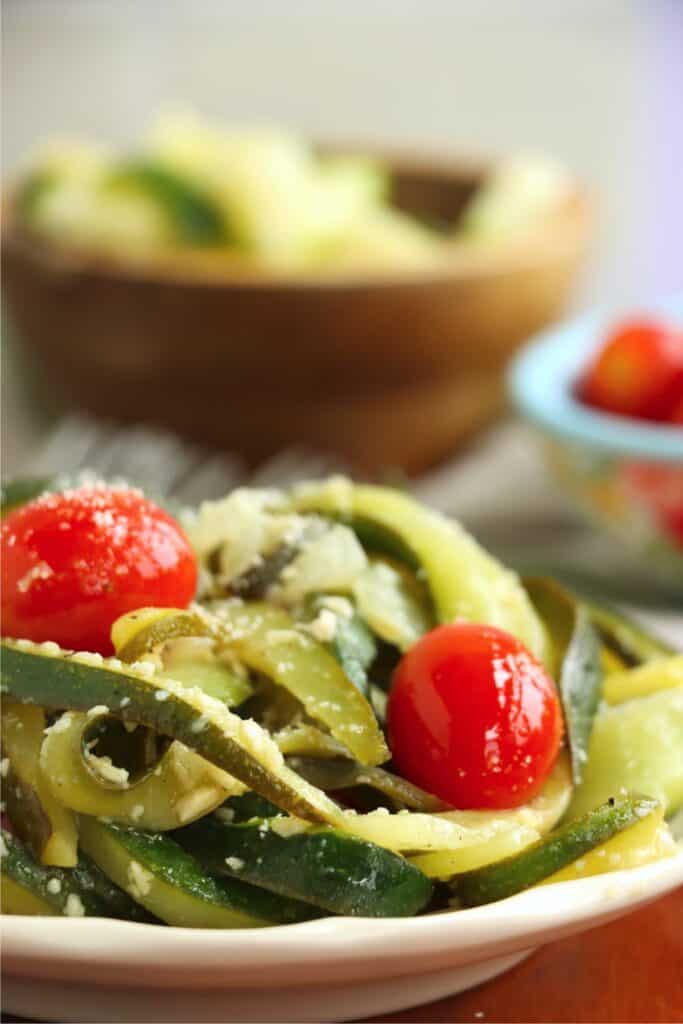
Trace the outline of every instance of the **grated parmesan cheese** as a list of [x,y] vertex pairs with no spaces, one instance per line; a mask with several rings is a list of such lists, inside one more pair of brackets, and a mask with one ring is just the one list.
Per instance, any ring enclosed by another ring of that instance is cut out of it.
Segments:
[[320,643],[328,643],[335,639],[337,631],[337,617],[329,608],[322,608],[315,619],[309,623],[302,624],[301,628],[305,629],[308,632]]
[[130,862],[127,871],[127,875],[129,882],[128,891],[133,898],[139,900],[150,892],[151,888],[151,884],[154,876],[148,871],[138,862],[134,860]]
[[89,719],[97,717],[108,714],[110,710],[108,706],[104,705],[98,705],[89,709],[86,713],[86,717]]
[[228,867],[233,871],[240,871],[245,867],[245,862],[241,858],[230,856],[225,858],[225,862]]
[[85,915],[85,909],[79,895],[74,893],[70,893],[67,898],[63,913],[65,916],[74,917],[81,917]]

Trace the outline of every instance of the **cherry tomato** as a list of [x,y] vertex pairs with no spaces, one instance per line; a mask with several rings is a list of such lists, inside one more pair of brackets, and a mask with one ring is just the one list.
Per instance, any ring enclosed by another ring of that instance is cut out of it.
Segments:
[[679,399],[675,404],[669,416],[669,423],[683,427],[683,393]]
[[555,685],[538,660],[517,639],[499,628],[471,622],[439,626],[420,639],[404,656],[394,674],[388,707],[389,740],[394,760],[402,775],[457,808],[511,808],[525,803],[539,792],[558,755],[563,729],[561,709]]
[[7,635],[38,641],[52,640],[65,647],[111,654],[110,627],[120,615],[143,606],[185,607],[194,597],[197,581],[197,564],[189,542],[179,525],[164,511],[143,497],[139,491],[95,486],[42,496],[9,513],[2,523],[2,632]]
[[614,331],[588,367],[578,386],[579,397],[587,404],[614,414],[657,421],[667,420],[678,402],[683,401],[683,333],[648,321],[634,321],[623,324]]
[[683,465],[656,463],[624,462],[619,469],[619,477],[622,488],[631,502],[637,505],[645,519],[650,520],[660,528],[668,540],[683,548]]

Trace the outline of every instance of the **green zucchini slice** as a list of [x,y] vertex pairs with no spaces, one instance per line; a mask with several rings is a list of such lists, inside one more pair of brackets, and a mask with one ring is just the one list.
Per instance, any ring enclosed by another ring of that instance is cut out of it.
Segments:
[[242,792],[244,785],[179,742],[173,742],[156,767],[138,782],[129,782],[119,768],[109,769],[114,781],[108,783],[106,774],[95,774],[90,763],[92,755],[83,752],[83,739],[94,720],[83,712],[66,712],[48,732],[43,742],[41,753],[41,767],[54,798],[66,808],[78,813],[106,817],[120,823],[156,831],[166,831],[178,828],[220,806],[228,796]]
[[136,921],[151,922],[156,920],[109,879],[87,855],[81,853],[74,869],[62,869],[38,864],[23,845],[10,833],[2,830],[2,913],[16,914],[114,917]]
[[635,666],[675,654],[674,648],[665,641],[653,635],[629,618],[611,608],[588,601],[584,601],[592,621],[606,646],[628,666]]
[[409,864],[401,857],[378,846],[331,829],[307,830],[306,826],[287,818],[277,817],[247,824],[227,824],[211,816],[179,832],[176,837],[213,873],[231,875],[285,896],[307,901],[334,914],[374,917],[414,915],[424,909],[432,896],[432,884],[423,873]]
[[390,559],[373,556],[365,570],[361,572],[353,588],[359,614],[382,640],[405,651],[435,625],[426,588],[408,568]]
[[603,675],[599,637],[591,621],[589,611],[567,591],[554,581],[546,579],[530,579],[523,581],[533,603],[545,623],[553,644],[555,659],[555,673],[561,698],[571,758],[574,785],[580,784],[588,754],[588,749],[594,720],[602,694]]
[[297,624],[286,612],[267,604],[232,601],[216,601],[211,604],[209,613],[185,612],[173,609],[142,609],[125,616],[113,625],[112,636],[114,644],[121,657],[127,661],[146,653],[168,639],[183,636],[212,636],[227,650],[231,650],[241,663],[266,676],[300,702],[309,716],[322,722],[362,763],[375,764],[388,760],[389,752],[371,706],[344,672],[337,660],[323,646],[297,628]]
[[648,696],[659,691],[683,686],[683,655],[675,655],[670,657],[658,659],[632,668],[609,673],[604,680],[604,699],[609,705],[622,703],[626,701]]
[[205,874],[196,860],[173,840],[165,835],[129,830],[91,818],[82,818],[80,824],[81,844],[88,854],[108,876],[150,912],[168,924],[182,927],[227,928],[261,927],[271,924],[293,923],[317,916],[312,907],[236,880],[214,879]]
[[324,790],[344,789],[358,785],[369,786],[390,799],[400,808],[409,808],[427,812],[447,811],[448,807],[441,800],[405,779],[378,766],[363,766],[351,758],[348,750],[331,736],[308,724],[300,723],[277,732],[273,737],[282,753],[286,756],[292,768],[313,784]]
[[370,704],[346,675],[338,662],[321,644],[296,629],[296,623],[287,613],[266,604],[238,604],[229,602],[211,605],[219,622],[225,642],[248,667],[262,673],[286,690],[301,703],[307,714],[327,727],[333,736],[345,745],[354,757],[363,764],[376,765],[389,759],[389,751]]
[[683,804],[683,687],[676,687],[602,709],[596,717],[582,784],[577,787],[568,813],[574,818],[624,789],[650,793],[662,802],[667,815],[675,813]]
[[77,832],[75,818],[54,796],[49,781],[40,764],[40,754],[46,723],[45,713],[42,708],[35,705],[24,705],[4,700],[1,721],[3,754],[9,759],[9,772],[2,790],[9,817],[16,832],[28,845],[38,860],[43,864],[72,868],[77,863]]
[[87,711],[97,708],[100,713],[110,713],[128,722],[146,725],[163,735],[176,739],[208,761],[288,811],[304,818],[339,825],[344,817],[338,805],[289,769],[275,743],[255,722],[238,718],[221,703],[196,688],[187,688],[163,676],[157,676],[153,665],[141,662],[128,666],[116,659],[104,659],[93,653],[66,653],[51,643],[39,645],[24,640],[14,641],[2,640],[1,684],[9,698],[19,702],[34,702],[46,708]]
[[373,485],[356,485],[339,476],[324,483],[304,483],[292,491],[291,504],[298,511],[324,514],[348,523],[367,548],[397,559],[424,573],[438,622],[450,622],[460,617],[501,627],[519,638],[540,658],[546,655],[545,631],[517,576],[506,569],[486,552],[454,521],[424,507],[406,494]]
[[604,843],[623,830],[635,826],[645,817],[656,812],[660,805],[652,798],[633,795],[613,798],[580,818],[558,828],[516,855],[455,877],[451,883],[455,895],[462,906],[475,906],[504,899],[540,883]]
[[[337,660],[346,675],[364,696],[368,697],[368,670],[377,655],[377,644],[371,631],[348,599],[334,595],[315,595],[304,601],[304,623],[314,636],[318,633],[318,639]],[[331,635],[327,639],[326,630]]]

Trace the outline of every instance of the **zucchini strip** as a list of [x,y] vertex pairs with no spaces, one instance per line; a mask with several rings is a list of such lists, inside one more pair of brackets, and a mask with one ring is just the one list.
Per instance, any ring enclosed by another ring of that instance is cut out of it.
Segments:
[[658,809],[658,803],[650,797],[628,796],[611,800],[576,820],[557,829],[517,855],[456,877],[452,882],[454,893],[463,906],[475,906],[504,899],[554,876],[573,862],[589,853],[623,830],[631,828]]
[[220,622],[224,641],[248,667],[262,673],[284,688],[301,703],[307,714],[327,727],[332,735],[345,745],[356,759],[365,765],[376,765],[389,759],[390,754],[370,704],[345,674],[338,662],[322,645],[297,629],[294,621],[287,613],[266,604],[237,604],[228,602],[223,604],[214,604],[212,608]]
[[2,643],[2,684],[7,695],[17,702],[35,702],[46,708],[87,711],[96,706],[126,721],[146,725],[162,734],[178,740],[213,764],[239,779],[247,786],[291,813],[303,818],[337,825],[345,818],[339,807],[323,793],[300,778],[285,765],[280,751],[267,733],[253,721],[239,719],[221,703],[196,688],[187,688],[165,677],[156,676],[154,665],[139,662],[131,666],[87,652],[68,654],[51,643],[39,645],[24,640],[14,641],[4,639]]
[[82,752],[84,732],[92,726],[93,718],[82,712],[66,712],[46,734],[41,751],[41,765],[54,797],[66,807],[78,813],[105,817],[121,823],[155,831],[166,831],[180,827],[220,806],[226,798],[244,792],[245,786],[177,741],[173,743],[154,770],[139,782],[116,789],[97,778],[90,770]]
[[683,687],[675,687],[601,710],[596,717],[583,782],[576,788],[569,812],[571,817],[579,816],[624,789],[650,793],[662,802],[667,815],[675,813],[683,804]]
[[676,854],[678,847],[668,827],[664,821],[664,808],[659,804],[655,809],[604,843],[569,864],[543,881],[542,885],[563,881],[589,877],[617,870],[634,868]]
[[121,918],[130,920],[151,922],[155,919],[120,889],[82,852],[74,869],[64,869],[42,866],[34,860],[27,849],[10,832],[2,831],[2,913],[44,916],[97,916]]
[[432,887],[426,876],[399,856],[371,843],[365,842],[332,829],[302,830],[292,819],[277,817],[247,824],[225,824],[211,815],[177,834],[178,841],[189,850],[214,874],[228,874],[280,894],[309,902],[331,913],[366,917],[410,916],[420,912],[431,899]]
[[525,586],[552,639],[555,656],[555,673],[561,698],[571,758],[573,783],[577,785],[581,782],[594,720],[602,694],[603,673],[599,638],[591,622],[588,610],[567,591],[552,580],[539,578],[525,580]]
[[435,625],[426,588],[408,568],[391,560],[374,556],[367,568],[360,573],[352,589],[360,616],[382,640],[405,651]]
[[[397,814],[389,814],[380,810],[361,815],[346,812],[346,830],[360,837],[392,850],[417,852],[438,851],[452,852],[477,846],[481,849],[495,837],[505,832],[523,827],[541,833],[551,828],[566,810],[572,791],[569,760],[564,752],[559,758],[540,795],[527,805],[507,811],[453,811],[440,814],[422,814],[405,811]],[[423,868],[423,863],[414,857],[412,862]]]
[[273,737],[282,753],[289,758],[290,766],[310,782],[324,790],[340,789],[360,785],[367,785],[388,797],[400,806],[427,812],[445,811],[449,808],[441,800],[405,779],[377,766],[363,766],[351,758],[348,749],[333,738],[311,725],[300,723],[277,732]]
[[648,632],[638,624],[622,614],[608,607],[584,600],[583,602],[588,609],[591,619],[606,646],[628,666],[632,667],[672,655],[677,653],[670,644]]
[[[373,634],[366,623],[358,614],[349,600],[335,595],[320,595],[307,599],[304,605],[304,629],[308,629],[338,661],[346,675],[364,696],[368,697],[368,679],[367,672],[377,655],[377,645]],[[333,634],[329,640],[324,637],[327,629]]]
[[366,546],[371,550],[395,557],[424,572],[438,622],[451,622],[460,617],[501,627],[519,638],[542,660],[546,654],[545,631],[516,575],[505,568],[480,547],[456,522],[424,507],[407,495],[378,486],[354,484],[346,478],[338,477],[324,483],[306,483],[294,488],[290,498],[291,506],[298,512],[317,512],[349,523]]
[[10,770],[3,791],[10,819],[17,834],[25,841],[42,864],[72,868],[77,862],[77,832],[75,818],[53,795],[49,782],[40,765],[40,753],[46,721],[43,708],[33,705],[14,704],[6,700],[3,705],[1,722],[3,754],[9,758]]
[[262,927],[271,924],[291,923],[309,919],[317,915],[310,906],[266,891],[236,880],[214,879],[205,874],[196,860],[168,836],[129,830],[91,818],[83,817],[80,823],[81,842],[86,851],[105,873],[147,910],[168,924],[181,927],[226,928]]
[[209,614],[168,609],[143,609],[132,613],[115,623],[112,632],[113,643],[122,659],[127,661],[142,656],[170,638],[182,636],[214,636],[246,666],[265,675],[286,690],[302,704],[307,714],[322,723],[364,764],[377,764],[389,759],[389,752],[371,706],[343,670],[335,658],[320,644],[296,628],[296,623],[286,612],[266,604],[220,601],[211,603]]
[[667,658],[663,658],[629,669],[611,673],[605,678],[603,695],[606,702],[611,705],[623,703],[630,700],[648,696],[663,690],[683,686],[683,654]]

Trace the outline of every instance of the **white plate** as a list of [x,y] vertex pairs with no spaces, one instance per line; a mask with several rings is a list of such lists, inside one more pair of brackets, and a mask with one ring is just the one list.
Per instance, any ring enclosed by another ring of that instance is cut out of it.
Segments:
[[6,917],[2,920],[4,1009],[23,1016],[74,1021],[198,1021],[335,1021],[391,1012],[461,991],[508,969],[535,947],[611,920],[683,884],[683,848],[674,857],[635,869],[534,889],[489,906],[407,919],[369,919],[331,918],[281,927],[235,931],[190,930],[101,919]]

